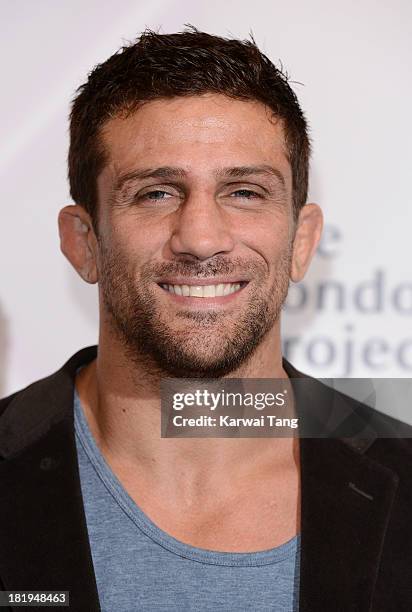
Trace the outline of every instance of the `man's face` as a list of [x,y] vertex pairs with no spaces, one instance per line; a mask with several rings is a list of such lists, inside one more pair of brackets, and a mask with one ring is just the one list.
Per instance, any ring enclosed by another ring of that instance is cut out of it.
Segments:
[[220,377],[232,372],[247,361],[267,334],[272,334],[288,289],[294,227],[292,211],[292,181],[281,122],[271,119],[268,110],[260,103],[233,100],[221,95],[210,94],[147,103],[127,119],[111,119],[104,127],[103,139],[110,158],[98,179],[99,209],[99,236],[98,271],[103,319],[115,332],[133,360],[148,360],[166,374],[181,377]]

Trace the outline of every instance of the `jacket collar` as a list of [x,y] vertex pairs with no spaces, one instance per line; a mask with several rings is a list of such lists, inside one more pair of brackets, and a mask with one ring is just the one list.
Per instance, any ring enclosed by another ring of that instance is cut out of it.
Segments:
[[93,360],[97,355],[97,346],[93,346],[83,349],[72,356],[60,370],[50,376],[32,384],[18,393],[6,408],[0,420],[0,457],[8,458],[16,454],[36,440],[40,438],[56,424],[65,420],[73,421],[73,413],[74,381],[77,368]]
[[287,360],[283,358],[283,366],[290,379],[296,402],[297,414],[301,419],[300,430],[302,438],[332,438],[339,439],[349,447],[358,452],[365,453],[377,438],[377,431],[369,421],[375,421],[374,416],[379,414],[370,409],[368,420],[356,409],[361,406],[357,401],[326,385],[315,379],[304,374],[292,366]]
[[[81,492],[73,422],[73,398],[75,373],[78,367],[94,359],[97,354],[97,347],[90,347],[77,353],[55,374],[28,387],[11,401],[0,420],[0,453],[7,460],[0,462],[1,491],[0,496],[0,578],[6,590],[70,590],[72,609],[93,611],[100,610]],[[398,481],[396,474],[380,463],[368,457],[366,452],[377,436],[361,419],[355,427],[356,435],[339,439],[300,439],[301,473],[301,546],[300,611],[307,612],[334,609],[339,601],[339,609],[369,610],[379,567],[384,538]],[[316,380],[307,378],[313,385],[312,401],[321,395],[323,404],[330,397]],[[305,377],[284,359],[284,367],[290,377]],[[329,409],[327,413],[317,414],[320,420],[333,417],[336,411]],[[353,408],[346,404],[345,414],[353,414]]]

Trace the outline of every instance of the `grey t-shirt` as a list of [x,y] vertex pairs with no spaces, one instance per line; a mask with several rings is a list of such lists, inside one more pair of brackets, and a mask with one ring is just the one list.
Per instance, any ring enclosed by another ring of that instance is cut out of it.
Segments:
[[231,553],[210,551],[182,543],[157,527],[129,496],[104,459],[92,435],[76,392],[75,397],[75,428],[82,492],[93,562],[102,612],[203,611],[254,611],[295,612],[298,608],[300,537],[296,537],[276,548],[254,553]]

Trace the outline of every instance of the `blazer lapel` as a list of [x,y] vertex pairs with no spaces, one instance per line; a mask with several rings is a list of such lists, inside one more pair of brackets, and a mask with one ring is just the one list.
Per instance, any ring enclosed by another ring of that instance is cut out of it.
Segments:
[[2,423],[8,434],[7,439],[0,451],[7,460],[0,463],[0,479],[2,484],[0,494],[0,580],[5,590],[42,590],[69,591],[70,609],[97,612],[100,608],[83,506],[77,462],[72,411],[74,372],[78,363],[85,360],[85,351],[68,363],[63,370],[55,375],[55,384],[46,386],[55,391],[47,397],[48,403],[45,407],[44,387],[33,385],[25,391],[23,396],[12,401],[8,408],[9,414],[17,410],[25,426],[13,427],[16,419],[8,419],[5,413]]
[[302,476],[301,529],[300,611],[305,612],[317,612],[321,610],[338,610],[365,612],[371,610],[373,594],[379,567],[384,538],[398,482],[398,478],[394,472],[369,458],[339,439],[302,439],[300,443]]
[[304,429],[310,433],[300,439],[301,489],[301,529],[300,612],[313,612],[338,610],[365,612],[372,610],[374,590],[380,566],[383,544],[399,479],[394,471],[367,456],[366,452],[378,436],[377,431],[362,417],[357,404],[340,393],[301,373],[284,359],[284,368],[291,379],[300,379],[293,385],[299,418],[303,417]]

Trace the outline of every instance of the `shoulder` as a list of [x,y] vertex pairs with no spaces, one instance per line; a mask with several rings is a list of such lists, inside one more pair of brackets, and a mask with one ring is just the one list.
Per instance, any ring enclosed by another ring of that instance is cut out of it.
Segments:
[[71,415],[73,404],[73,399],[76,371],[80,366],[93,360],[97,354],[97,346],[92,346],[81,350],[75,354],[58,370],[54,373],[29,385],[23,389],[0,400],[0,456],[6,457],[13,454],[34,440],[38,438],[54,424],[66,416]]
[[19,392],[16,392],[6,397],[0,399],[0,420],[3,413],[6,409],[9,404],[13,399],[17,397],[18,393]]
[[[285,370],[291,380],[294,392],[303,406],[302,411],[303,417],[309,420],[311,427],[316,428],[310,432],[315,437],[326,437],[339,438],[354,448],[365,451],[375,445],[377,441],[386,441],[385,445],[377,444],[375,450],[387,448],[396,449],[409,456],[412,448],[412,425],[392,417],[367,404],[373,402],[374,396],[373,381],[364,380],[370,383],[368,402],[364,403],[337,389],[337,379],[328,379],[328,385],[325,381],[316,379],[301,372],[284,359],[283,364]],[[351,383],[349,378],[346,382]],[[349,383],[348,389],[352,388]]]

